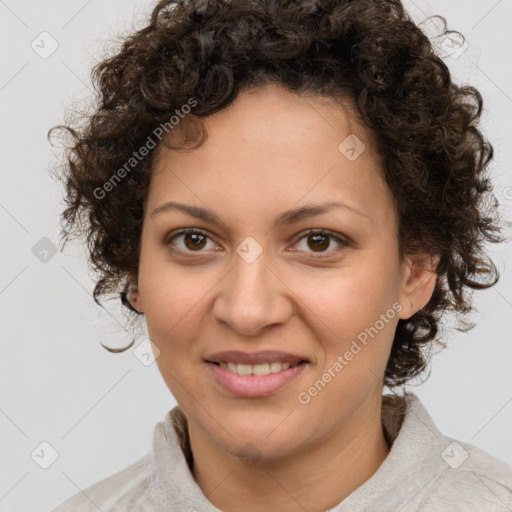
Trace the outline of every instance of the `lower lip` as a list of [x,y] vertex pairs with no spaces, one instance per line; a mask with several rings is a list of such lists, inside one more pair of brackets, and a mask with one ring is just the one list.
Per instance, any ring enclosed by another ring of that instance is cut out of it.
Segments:
[[241,375],[207,361],[207,365],[218,383],[228,391],[238,396],[245,397],[258,397],[267,396],[275,393],[295,379],[305,368],[307,363],[303,362],[299,364],[279,372],[261,376],[253,375]]

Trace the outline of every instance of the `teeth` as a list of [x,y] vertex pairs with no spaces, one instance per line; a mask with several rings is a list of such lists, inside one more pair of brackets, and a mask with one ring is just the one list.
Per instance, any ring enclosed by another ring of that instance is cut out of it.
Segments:
[[238,364],[236,365],[237,369],[237,373],[238,373],[242,375],[251,375],[252,373],[252,367],[251,365],[243,364]]
[[268,363],[262,363],[264,364],[260,364],[252,366],[252,374],[257,375],[266,375],[270,373],[270,364]]
[[270,372],[272,373],[276,373],[280,371],[282,366],[282,364],[278,362],[272,362],[270,365]]
[[267,375],[271,373],[276,373],[289,368],[291,366],[290,363],[286,363],[274,362],[258,364],[254,365],[244,364],[238,364],[227,362],[220,361],[219,363],[220,367],[227,369],[235,373],[242,375]]

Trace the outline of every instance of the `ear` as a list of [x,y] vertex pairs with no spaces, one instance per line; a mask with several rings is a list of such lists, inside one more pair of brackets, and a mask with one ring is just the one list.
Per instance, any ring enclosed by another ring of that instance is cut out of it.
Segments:
[[399,314],[399,318],[404,319],[408,319],[425,306],[429,301],[433,293],[437,279],[435,271],[440,257],[427,254],[418,254],[413,256],[407,256],[404,266],[404,271],[399,300],[400,303],[403,307]]
[[135,309],[140,313],[144,313],[143,303],[138,286],[137,279],[132,279],[128,287],[127,294],[127,298],[131,306]]

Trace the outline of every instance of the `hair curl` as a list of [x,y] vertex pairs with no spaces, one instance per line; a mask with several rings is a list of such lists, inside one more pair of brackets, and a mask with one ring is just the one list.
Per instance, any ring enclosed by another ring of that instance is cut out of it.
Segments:
[[[498,203],[485,170],[494,152],[477,127],[482,109],[482,96],[474,87],[455,85],[443,60],[436,53],[431,41],[411,19],[398,0],[162,0],[155,6],[148,25],[125,38],[118,53],[98,63],[91,72],[97,95],[94,114],[81,114],[85,122],[75,129],[70,123],[51,128],[64,130],[73,140],[67,148],[63,174],[66,208],[61,215],[62,233],[66,243],[71,236],[86,236],[90,267],[101,273],[93,292],[95,302],[108,292],[120,292],[123,304],[135,313],[126,298],[128,279],[137,277],[142,224],[155,149],[135,164],[128,179],[122,180],[102,199],[95,194],[133,155],[134,149],[144,146],[149,135],[192,97],[197,101],[188,118],[191,122],[226,108],[240,92],[268,83],[277,83],[294,92],[355,100],[362,119],[375,133],[378,151],[385,159],[384,177],[393,195],[399,215],[398,243],[401,257],[423,250],[439,257],[435,289],[429,303],[407,320],[399,320],[385,374],[385,385],[397,386],[420,374],[430,361],[428,350],[436,340],[442,313],[448,310],[464,316],[472,310],[468,289],[491,288],[500,278],[496,267],[483,251],[484,242],[501,242],[497,211]],[[464,332],[474,327],[462,319],[457,329]],[[444,25],[442,37],[447,34],[445,18],[438,17]],[[205,132],[194,148],[204,141]]]

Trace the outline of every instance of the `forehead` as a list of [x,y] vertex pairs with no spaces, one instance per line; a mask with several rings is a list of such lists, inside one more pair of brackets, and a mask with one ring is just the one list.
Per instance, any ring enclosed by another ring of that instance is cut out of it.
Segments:
[[[302,199],[306,202],[341,199],[363,208],[375,209],[382,200],[389,202],[389,191],[382,178],[382,161],[375,151],[374,135],[360,120],[356,107],[349,101],[342,103],[333,99],[314,95],[297,95],[277,86],[270,85],[240,94],[228,108],[202,119],[208,137],[197,149],[170,150],[161,144],[155,159],[148,201],[148,210],[156,207],[161,203],[186,196],[190,201],[224,205],[245,200],[245,215],[250,204],[278,202],[283,208],[292,206]],[[179,129],[168,139],[175,145],[183,135]],[[347,151],[355,143],[355,155]]]

